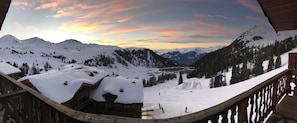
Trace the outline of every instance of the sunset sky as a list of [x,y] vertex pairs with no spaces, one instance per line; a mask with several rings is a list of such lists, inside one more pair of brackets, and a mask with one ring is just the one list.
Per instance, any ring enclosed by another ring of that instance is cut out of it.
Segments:
[[33,37],[38,37],[55,43],[63,41],[67,39],[75,39],[85,43],[96,43],[102,45],[113,45],[123,47],[143,47],[153,49],[167,49],[191,47],[206,47],[220,45],[228,45],[243,32],[257,24],[269,24],[256,0],[12,0],[12,2],[0,34],[1,37],[5,35],[10,34],[21,40]]

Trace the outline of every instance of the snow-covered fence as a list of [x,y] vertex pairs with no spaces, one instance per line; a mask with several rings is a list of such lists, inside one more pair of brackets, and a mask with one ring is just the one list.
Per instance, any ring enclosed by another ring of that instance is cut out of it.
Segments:
[[39,93],[9,77],[1,73],[0,74],[0,122],[17,122],[32,123],[30,122],[43,123],[61,122],[65,123],[88,122],[114,122],[129,123],[133,122],[144,123],[157,123],[194,122],[204,123],[208,122],[237,123],[244,123],[263,122],[269,115],[269,114],[275,110],[276,106],[287,92],[291,91],[290,82],[295,82],[297,76],[291,73],[297,73],[290,70],[286,70],[273,77],[268,79],[257,86],[245,92],[218,105],[198,112],[187,115],[165,119],[151,119],[145,120],[134,118],[116,116],[92,114],[78,111],[68,108],[49,99]]

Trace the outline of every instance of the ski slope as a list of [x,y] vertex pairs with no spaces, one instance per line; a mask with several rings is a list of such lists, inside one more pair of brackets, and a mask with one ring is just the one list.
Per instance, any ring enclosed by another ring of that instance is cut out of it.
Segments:
[[[217,88],[209,88],[209,83],[210,79],[196,79],[198,78],[192,79],[186,79],[185,75],[183,78],[185,82],[192,82],[199,83],[200,87],[198,88],[192,88],[182,85],[178,85],[178,78],[152,87],[144,88],[144,109],[150,110],[152,109],[154,110],[149,117],[144,117],[142,118],[157,119],[163,119],[168,118],[185,115],[191,113],[200,111],[217,105],[256,86],[262,82],[263,82],[269,78],[274,76],[283,71],[287,69],[288,61],[288,53],[281,55],[282,67],[269,72],[241,82],[236,84],[226,86]],[[231,69],[229,72],[225,73],[227,81],[231,79]],[[267,69],[268,61],[264,61],[263,64],[264,69]],[[297,48],[290,51],[291,52],[297,52]],[[160,109],[159,104],[163,108],[164,112]],[[186,83],[188,85],[192,84]]]

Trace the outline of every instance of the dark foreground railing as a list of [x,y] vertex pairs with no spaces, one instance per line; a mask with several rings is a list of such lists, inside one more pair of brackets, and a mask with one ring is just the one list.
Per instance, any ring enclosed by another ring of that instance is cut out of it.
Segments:
[[7,76],[0,73],[0,122],[23,123],[65,123],[88,122],[103,122],[126,123],[130,123],[139,122],[143,123],[160,122],[168,123],[185,122],[197,122],[201,123],[205,122],[240,123],[254,123],[263,122],[268,115],[273,112],[277,104],[281,99],[290,89],[289,83],[297,77],[289,70],[286,70],[267,80],[255,87],[231,99],[216,106],[188,115],[165,119],[151,119],[145,120],[134,118],[123,117],[106,115],[102,115],[86,113],[74,110],[54,102],[28,87]]

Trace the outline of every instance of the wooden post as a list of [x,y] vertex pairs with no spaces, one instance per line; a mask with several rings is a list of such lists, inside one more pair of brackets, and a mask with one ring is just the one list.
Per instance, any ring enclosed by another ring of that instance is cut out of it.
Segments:
[[288,68],[291,70],[296,70],[297,68],[297,53],[289,53],[289,61]]
[[239,105],[238,110],[238,119],[239,123],[246,123],[247,121],[247,99],[242,99],[244,100],[240,101],[238,107]]
[[277,98],[278,83],[278,81],[276,80],[274,80],[273,85],[273,91],[272,100],[272,104],[273,112],[277,111],[276,110],[276,104],[278,103]]
[[292,92],[294,90],[291,90],[291,88],[290,84],[292,81],[292,71],[289,71],[286,75],[287,78],[286,83],[286,93],[288,94]]

